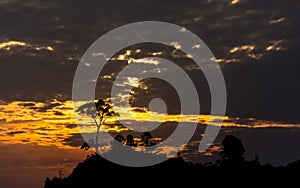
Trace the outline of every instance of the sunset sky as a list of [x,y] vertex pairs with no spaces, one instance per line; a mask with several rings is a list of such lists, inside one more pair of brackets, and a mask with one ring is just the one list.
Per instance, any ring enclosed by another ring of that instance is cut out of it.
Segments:
[[[56,0],[0,0],[0,148],[0,186],[4,188],[19,187],[41,188],[46,177],[57,176],[60,169],[67,176],[78,162],[83,160],[91,151],[83,151],[79,149],[83,141],[81,133],[88,134],[94,131],[93,120],[79,123],[75,120],[72,98],[72,87],[75,71],[82,56],[91,44],[105,33],[123,25],[139,21],[162,21],[172,23],[188,29],[202,39],[213,53],[223,72],[227,91],[227,109],[224,117],[210,116],[210,93],[205,79],[200,69],[194,66],[193,62],[174,45],[170,47],[154,44],[129,46],[115,54],[104,68],[97,81],[96,96],[105,99],[109,98],[112,83],[122,68],[147,56],[166,58],[173,61],[189,74],[199,92],[199,100],[201,104],[201,114],[180,114],[178,97],[170,85],[155,79],[150,79],[140,83],[133,77],[124,78],[121,86],[132,86],[132,107],[133,117],[128,116],[122,119],[133,125],[139,126],[148,121],[162,125],[153,132],[154,140],[158,142],[168,137],[168,126],[171,130],[180,119],[187,124],[198,122],[197,129],[192,139],[182,152],[185,159],[198,162],[215,161],[221,148],[220,142],[226,134],[233,134],[242,139],[246,149],[246,157],[252,159],[258,155],[262,163],[271,163],[275,165],[283,165],[300,158],[300,118],[299,114],[300,96],[299,58],[297,54],[299,39],[299,28],[298,23],[300,3],[290,0],[206,0],[200,1],[160,0],[130,1],[114,0],[110,1],[94,0],[86,2],[75,0],[60,1]],[[208,121],[215,122],[220,118],[225,120],[222,125],[216,123],[212,125],[222,127],[217,139],[205,153],[199,154],[198,146]],[[168,116],[159,111],[153,113],[147,109],[149,101],[156,96],[165,100],[168,108]],[[132,132],[112,118],[101,128],[103,132],[127,134]],[[157,152],[168,155],[173,148],[160,148]],[[151,68],[155,67],[155,62],[147,62]]]

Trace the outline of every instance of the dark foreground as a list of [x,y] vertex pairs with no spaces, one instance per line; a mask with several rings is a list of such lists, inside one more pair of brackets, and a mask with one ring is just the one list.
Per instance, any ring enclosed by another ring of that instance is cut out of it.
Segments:
[[222,143],[224,149],[221,153],[221,159],[213,163],[207,164],[203,164],[187,162],[179,155],[175,158],[171,158],[164,162],[159,164],[147,167],[129,167],[121,166],[111,162],[96,154],[89,155],[85,160],[77,165],[69,176],[65,177],[61,177],[47,178],[45,184],[44,188],[67,188],[104,187],[108,186],[117,187],[137,187],[152,186],[160,187],[163,185],[166,187],[184,185],[184,187],[191,186],[217,185],[230,186],[236,185],[240,187],[248,187],[249,185],[261,187],[261,185],[276,185],[277,188],[280,185],[287,187],[288,185],[299,186],[300,174],[300,160],[290,163],[286,166],[275,167],[270,164],[261,165],[258,158],[252,161],[248,161],[244,159],[244,148],[241,140],[231,135],[227,135]]

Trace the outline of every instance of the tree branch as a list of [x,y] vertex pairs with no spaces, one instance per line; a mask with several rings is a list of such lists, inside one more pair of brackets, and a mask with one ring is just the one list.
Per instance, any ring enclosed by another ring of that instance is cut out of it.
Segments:
[[99,127],[100,126],[97,121],[96,118],[93,118],[95,123],[96,123],[96,126]]

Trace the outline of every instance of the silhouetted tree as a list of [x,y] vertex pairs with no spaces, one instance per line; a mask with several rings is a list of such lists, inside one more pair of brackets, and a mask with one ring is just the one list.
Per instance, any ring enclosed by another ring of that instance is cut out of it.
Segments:
[[86,150],[88,150],[90,147],[88,143],[86,142],[85,142],[81,145],[81,149]]
[[154,145],[155,144],[151,142],[152,137],[153,138],[150,132],[143,132],[142,136],[141,134],[141,139],[143,143],[144,146]]
[[299,160],[292,162],[287,165],[288,168],[294,168],[299,169],[300,167],[300,160]]
[[[246,161],[244,158],[244,148],[241,140],[234,136],[230,135],[225,137],[222,143],[223,147],[221,164],[220,162],[218,166],[211,162],[204,163],[204,165],[185,161],[180,152],[177,153],[177,157],[173,157],[159,164],[141,168],[133,168],[116,164],[107,160],[101,156],[96,154],[88,155],[87,159],[77,165],[69,176],[65,177],[55,177],[51,179],[46,179],[44,188],[66,188],[89,187],[99,184],[99,169],[104,171],[123,172],[114,183],[115,186],[123,186],[123,183],[133,178],[139,180],[145,180],[145,177],[149,179],[153,178],[153,170],[155,173],[155,182],[164,182],[167,174],[173,178],[181,178],[185,183],[200,177],[205,180],[206,179],[218,177],[221,182],[228,182],[230,187],[234,183],[238,183],[243,182],[247,183],[252,182],[266,182],[270,186],[270,182],[279,181],[286,177],[288,181],[284,181],[284,185],[293,180],[298,184],[298,174],[294,171],[300,169],[300,160],[291,163],[285,167],[280,166],[276,167],[270,164],[261,165],[257,156],[253,161]],[[123,144],[135,145],[133,135],[129,134]],[[144,158],[151,160],[153,156],[159,157],[159,155],[152,153],[145,153]],[[119,147],[123,145],[118,143],[125,138],[121,135],[117,135],[115,140]],[[108,179],[112,177],[111,173],[104,173],[100,175],[102,179]],[[226,167],[239,167],[239,169],[230,171],[226,168],[221,168],[220,164]],[[121,152],[119,156],[123,156]],[[168,156],[160,156],[165,158]]]
[[47,177],[45,181],[45,183],[44,188],[49,188],[51,183],[51,181],[49,177]]
[[223,151],[219,154],[222,156],[223,161],[222,161],[223,163],[233,165],[242,163],[245,161],[244,156],[244,151],[245,153],[244,147],[240,139],[232,135],[227,135],[222,142],[223,147]]
[[118,142],[123,143],[125,140],[124,136],[120,134],[118,134],[117,136],[116,134],[115,140],[120,141]]
[[[94,121],[97,127],[96,138],[95,137],[95,143],[94,145],[96,149],[96,152],[98,152],[98,145],[99,131],[102,124],[104,124],[107,119],[115,115],[114,110],[113,112],[112,107],[110,104],[106,103],[101,99],[100,99],[95,103],[96,102],[91,102],[83,105],[79,107],[76,111],[77,112],[80,114],[82,114],[90,116]],[[90,142],[92,143],[83,143],[86,145],[94,143],[94,142]],[[88,148],[86,147],[82,146],[83,150],[84,149]]]
[[127,134],[126,141],[126,145],[133,146],[135,146],[134,139],[133,135],[129,134],[128,136]]

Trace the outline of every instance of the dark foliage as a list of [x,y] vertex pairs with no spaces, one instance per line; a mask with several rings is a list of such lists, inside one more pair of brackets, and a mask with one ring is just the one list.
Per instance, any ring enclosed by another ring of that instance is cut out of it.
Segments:
[[[268,183],[283,183],[286,185],[294,183],[297,179],[297,173],[295,169],[300,169],[300,162],[298,161],[289,164],[285,167],[275,167],[270,164],[261,165],[257,157],[252,161],[248,161],[244,159],[244,148],[241,140],[229,134],[223,141],[223,150],[221,153],[221,159],[215,163],[207,164],[203,164],[187,162],[181,157],[179,152],[176,158],[171,158],[160,164],[147,167],[128,167],[118,165],[107,160],[96,154],[89,155],[85,160],[77,165],[69,176],[64,178],[60,177],[55,177],[51,180],[47,177],[44,188],[70,188],[95,187],[100,187],[105,186],[108,181],[111,186],[121,186],[136,183],[138,186],[140,181],[144,183],[149,182],[149,185],[159,185],[164,182],[169,184],[169,186],[176,186],[180,183],[184,183],[186,186],[208,181],[215,180],[227,185],[232,185],[236,184],[242,186],[239,182],[247,181],[247,184]],[[213,181],[212,183],[218,183]]]

